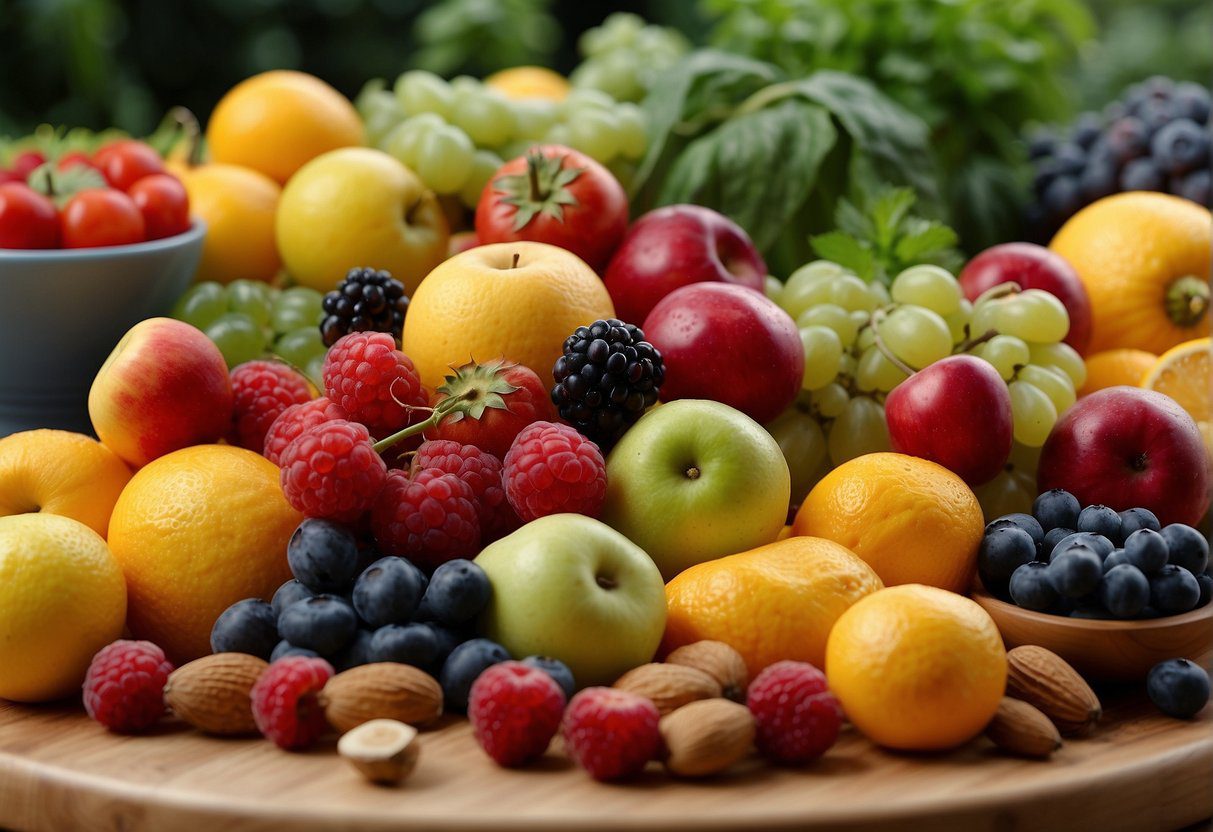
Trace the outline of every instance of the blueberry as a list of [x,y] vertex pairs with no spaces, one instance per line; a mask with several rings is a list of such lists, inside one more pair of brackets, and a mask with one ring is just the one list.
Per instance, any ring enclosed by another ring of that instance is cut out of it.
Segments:
[[1200,124],[1205,124],[1209,121],[1210,109],[1210,93],[1203,85],[1193,82],[1182,82],[1176,86],[1172,99],[1172,105],[1173,111],[1177,117],[1190,119]]
[[1093,551],[1102,559],[1111,554],[1116,548],[1113,543],[1104,536],[1088,532],[1077,532],[1064,538],[1056,544],[1051,554],[1051,559],[1055,558],[1063,552],[1070,548],[1077,547],[1087,548]]
[[1098,139],[1102,131],[1102,119],[1098,114],[1091,112],[1084,112],[1078,116],[1071,131],[1071,141],[1080,148],[1087,149]]
[[310,518],[304,520],[292,535],[287,550],[288,561],[293,574],[303,584],[317,593],[338,593],[348,588],[356,576],[359,559],[357,541],[353,533],[344,527],[325,520]]
[[1081,508],[1079,501],[1070,493],[1062,489],[1052,489],[1037,496],[1033,504],[1032,513],[1044,530],[1048,531],[1060,527],[1072,529],[1076,527]]
[[1142,156],[1148,149],[1148,132],[1145,124],[1139,119],[1134,116],[1126,116],[1111,123],[1106,135],[1108,147],[1116,161],[1123,165]]
[[438,652],[435,664],[440,667],[456,647],[468,640],[468,636],[457,630],[440,626],[433,622],[429,622],[425,624],[434,634],[438,647]]
[[293,645],[284,639],[275,646],[268,661],[273,662],[288,656],[300,656],[312,658],[320,657],[316,651]]
[[1126,561],[1146,573],[1155,573],[1168,563],[1168,545],[1164,537],[1158,532],[1148,529],[1141,529],[1132,533],[1125,541],[1124,548]]
[[1213,597],[1213,577],[1207,573],[1202,573],[1195,576],[1199,587],[1200,593],[1197,604],[1197,608],[1207,605]]
[[1009,526],[994,529],[983,536],[978,553],[978,563],[984,581],[987,576],[996,581],[1007,581],[1018,567],[1035,559],[1037,552],[1035,543],[1031,536],[1021,528]]
[[1209,139],[1204,130],[1193,121],[1183,118],[1170,121],[1160,128],[1153,136],[1151,142],[1151,153],[1155,161],[1163,172],[1173,175],[1180,175],[1208,164],[1210,146]]
[[566,699],[571,699],[576,691],[576,684],[571,670],[562,662],[554,658],[542,656],[531,656],[523,659],[521,663],[541,670],[548,674],[560,687],[565,695]]
[[481,568],[469,560],[457,559],[442,564],[434,571],[425,590],[417,616],[424,620],[431,620],[445,626],[458,626],[469,622],[481,613],[490,599],[492,590],[487,576]]
[[461,713],[466,711],[470,689],[477,677],[487,668],[501,662],[510,660],[510,656],[504,647],[488,639],[478,638],[466,642],[456,647],[443,664],[439,677],[444,696],[444,701],[448,710]]
[[1121,191],[1159,191],[1163,189],[1165,182],[1163,173],[1150,158],[1139,158],[1128,162],[1122,170],[1119,179],[1119,187]]
[[1185,524],[1173,523],[1162,529],[1161,534],[1167,545],[1170,555],[1169,562],[1187,569],[1194,574],[1204,572],[1209,566],[1209,541],[1196,529]]
[[377,662],[397,662],[428,670],[440,664],[440,644],[437,636],[432,628],[424,624],[388,624],[374,631],[370,643],[370,652],[371,660]]
[[1073,215],[1082,206],[1082,194],[1077,175],[1058,175],[1044,188],[1041,199],[1046,210],[1053,216],[1059,218],[1067,218]]
[[1060,176],[1072,177],[1081,173],[1086,163],[1086,154],[1082,148],[1072,143],[1066,142],[1058,145],[1055,149],[1052,157],[1054,165]]
[[1171,193],[1207,207],[1211,204],[1211,195],[1213,195],[1213,174],[1208,170],[1196,170],[1178,179],[1172,179]]
[[385,557],[375,562],[358,576],[353,592],[353,604],[362,620],[371,628],[375,629],[392,623],[405,624],[414,618],[426,587],[426,579],[421,570],[405,559],[397,557]]
[[1119,170],[1113,159],[1099,159],[1091,158],[1078,179],[1084,200],[1093,201],[1117,192]]
[[337,673],[372,662],[370,651],[371,631],[363,629],[358,629],[346,645],[332,655],[329,660]]
[[1121,520],[1119,514],[1114,510],[1104,505],[1091,505],[1081,510],[1075,530],[1081,532],[1088,532],[1106,537],[1114,544],[1122,542]]
[[1120,512],[1122,534],[1126,538],[1134,532],[1144,528],[1160,532],[1161,525],[1153,512],[1144,508],[1132,508]]
[[297,601],[311,597],[316,594],[297,580],[292,579],[281,586],[275,593],[271,603],[276,618],[289,606]]
[[996,529],[1008,526],[1018,528],[1028,533],[1036,544],[1040,544],[1044,537],[1044,530],[1036,518],[1031,515],[1023,513],[1013,513],[998,518],[986,525],[985,530],[987,534]]
[[1103,567],[1105,574],[1114,568],[1121,565],[1131,565],[1126,556],[1124,549],[1116,549],[1105,558],[1103,562]]
[[1029,158],[1034,160],[1048,156],[1051,156],[1057,143],[1057,136],[1051,131],[1046,128],[1034,131],[1028,138],[1027,145]]
[[1166,715],[1183,719],[1191,718],[1204,708],[1210,698],[1210,681],[1207,672],[1198,665],[1186,659],[1178,658],[1161,662],[1152,668],[1147,677],[1147,694],[1155,706]]
[[1168,564],[1154,574],[1149,576],[1150,590],[1150,604],[1160,612],[1167,615],[1187,612],[1195,608],[1200,598],[1200,586],[1193,574],[1187,570],[1175,564]]
[[1126,619],[1138,615],[1150,602],[1150,584],[1144,573],[1135,566],[1126,564],[1116,566],[1105,573],[1099,587],[1099,599],[1104,608],[1117,618]]
[[352,638],[359,624],[353,608],[344,600],[333,595],[322,594],[298,601],[286,608],[278,620],[278,629],[281,636],[292,644],[314,650],[321,655],[330,656],[342,649]]
[[1058,594],[1052,585],[1049,575],[1049,565],[1043,562],[1033,561],[1022,565],[1016,569],[1010,580],[1009,590],[1011,597],[1018,606],[1027,609],[1042,612],[1052,609],[1058,601]]
[[248,598],[235,603],[220,614],[213,626],[210,639],[213,653],[233,652],[244,653],[268,660],[279,638],[276,618],[272,606],[259,598]]
[[1096,589],[1103,575],[1102,560],[1094,550],[1083,546],[1071,546],[1060,554],[1055,554],[1048,566],[1050,579],[1054,588],[1060,595],[1070,598],[1079,598]]

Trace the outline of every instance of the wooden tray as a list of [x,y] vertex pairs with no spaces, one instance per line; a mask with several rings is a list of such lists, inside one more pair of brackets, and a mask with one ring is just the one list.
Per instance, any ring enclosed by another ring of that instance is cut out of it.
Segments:
[[398,790],[368,785],[327,746],[304,753],[283,753],[265,741],[212,739],[177,725],[166,725],[150,736],[126,737],[106,733],[77,708],[0,705],[0,827],[57,832],[69,830],[279,832],[390,830],[697,830],[750,829],[976,830],[1175,829],[1213,816],[1213,706],[1191,722],[1170,721],[1138,698],[1112,702],[1098,731],[1090,739],[1070,741],[1049,763],[1002,757],[984,739],[947,755],[908,755],[883,752],[849,730],[824,759],[803,770],[775,769],[751,760],[728,776],[711,782],[673,782],[655,765],[637,782],[626,785],[597,785],[554,750],[535,768],[511,772],[497,767],[476,747],[465,721],[424,734],[420,763],[412,778]]

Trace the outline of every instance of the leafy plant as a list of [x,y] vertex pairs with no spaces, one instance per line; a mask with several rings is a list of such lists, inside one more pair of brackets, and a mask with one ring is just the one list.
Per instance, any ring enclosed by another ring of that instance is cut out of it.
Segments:
[[560,26],[550,12],[551,0],[442,0],[425,10],[417,19],[414,29],[415,38],[421,46],[412,63],[416,67],[449,76],[458,73],[487,74],[497,70],[524,64],[548,64],[563,35]]

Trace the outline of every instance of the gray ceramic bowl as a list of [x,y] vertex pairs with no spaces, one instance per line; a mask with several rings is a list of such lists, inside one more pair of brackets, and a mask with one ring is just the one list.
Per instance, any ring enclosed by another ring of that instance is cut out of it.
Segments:
[[167,314],[191,282],[199,260],[206,226],[197,218],[188,232],[165,239],[130,245],[90,249],[37,251],[0,249],[0,436],[37,427],[50,427],[91,433],[87,410],[87,397],[93,378],[122,335],[139,320]]

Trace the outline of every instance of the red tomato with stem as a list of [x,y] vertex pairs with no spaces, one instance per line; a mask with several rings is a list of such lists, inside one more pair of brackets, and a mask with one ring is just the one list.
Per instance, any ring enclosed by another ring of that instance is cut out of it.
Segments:
[[17,155],[13,160],[10,167],[22,180],[26,180],[32,172],[46,162],[46,157],[40,151],[26,151]]
[[67,202],[61,216],[61,235],[63,248],[80,248],[103,247],[137,243],[145,240],[145,223],[142,215],[129,195],[116,190],[106,189],[89,189],[78,193]]
[[167,174],[154,174],[140,179],[129,189],[128,194],[142,215],[145,222],[145,236],[148,241],[181,234],[190,227],[189,204],[188,194],[183,184],[174,176]]
[[59,241],[59,215],[52,201],[21,182],[0,183],[0,249],[46,249],[57,248]]
[[125,192],[140,179],[146,176],[165,172],[164,162],[156,151],[146,144],[132,139],[123,139],[111,143],[101,148],[94,154],[93,162],[104,175],[111,186]]
[[486,185],[478,204],[475,219],[476,236],[481,244],[523,241],[543,242],[565,248],[585,260],[592,268],[601,273],[626,232],[628,219],[628,200],[623,187],[605,167],[578,151],[558,145],[535,146],[526,154],[504,164]]

